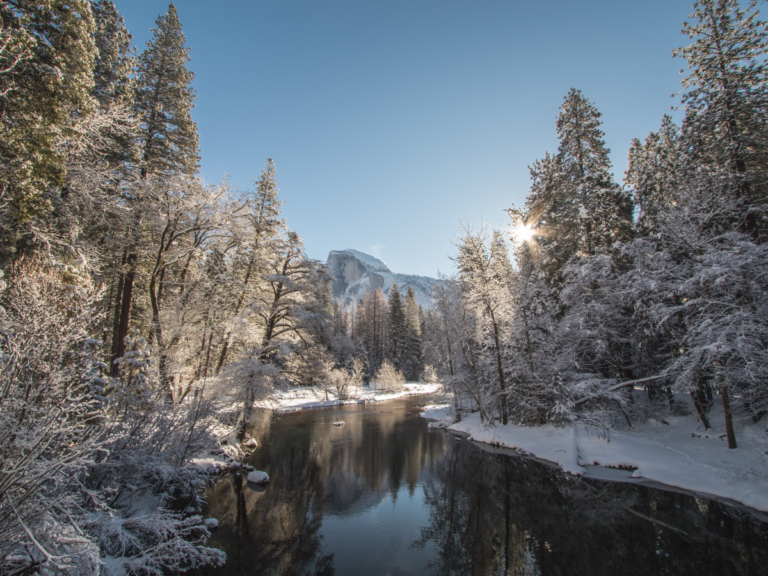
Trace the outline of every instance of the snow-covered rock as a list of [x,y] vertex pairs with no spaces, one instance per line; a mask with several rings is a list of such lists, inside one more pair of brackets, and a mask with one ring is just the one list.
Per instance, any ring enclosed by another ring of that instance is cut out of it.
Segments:
[[218,528],[218,520],[215,518],[209,518],[204,521],[205,526],[210,530],[214,530]]
[[384,262],[370,255],[351,249],[337,251],[331,251],[325,264],[334,278],[332,285],[333,295],[347,302],[356,301],[369,290],[381,289],[387,296],[395,280],[404,296],[409,286],[413,287],[417,301],[423,308],[431,308],[432,302],[430,294],[433,286],[438,280],[428,277],[393,273]]
[[255,448],[259,445],[258,444],[256,440],[252,438],[245,439],[242,445],[249,448]]
[[248,473],[247,477],[247,481],[256,484],[266,484],[270,481],[268,474],[262,471],[253,471]]
[[346,423],[343,421],[332,422],[333,427],[334,426],[344,426]]

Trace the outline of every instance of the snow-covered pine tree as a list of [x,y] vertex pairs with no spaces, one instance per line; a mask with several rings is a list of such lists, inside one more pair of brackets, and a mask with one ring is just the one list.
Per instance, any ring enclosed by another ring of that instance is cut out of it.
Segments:
[[533,242],[523,242],[515,248],[515,255],[518,271],[515,284],[514,315],[511,322],[507,343],[508,351],[505,364],[511,381],[509,401],[510,417],[520,424],[541,424],[568,420],[571,416],[569,395],[557,372],[556,359],[556,344],[557,316],[561,309],[555,290],[540,278],[531,251],[536,248]]
[[[243,312],[243,307],[249,295],[253,293],[253,281],[265,268],[268,255],[280,232],[286,229],[285,220],[280,218],[282,202],[279,198],[276,177],[276,169],[273,161],[270,157],[255,184],[255,191],[247,199],[248,212],[246,237],[239,242],[235,253],[236,266],[242,279],[234,290],[238,294],[231,310],[230,322],[234,324]],[[226,362],[232,343],[233,327],[227,327],[222,338],[222,344],[216,364],[216,374],[220,371]]]
[[691,45],[675,50],[673,54],[686,60],[688,64],[681,104],[686,112],[683,130],[686,148],[696,166],[708,168],[730,179],[733,193],[741,202],[739,218],[743,229],[754,238],[758,238],[758,221],[764,211],[761,205],[768,193],[765,174],[768,167],[768,133],[764,120],[768,112],[768,88],[765,55],[768,50],[768,30],[765,23],[758,20],[757,0],[751,0],[744,6],[737,0],[698,0],[694,5],[693,22],[684,22],[682,32],[694,41]]
[[131,45],[132,37],[125,25],[123,17],[119,14],[113,0],[96,0],[91,6],[95,22],[95,41],[98,52],[94,69],[94,83],[93,94],[101,106],[108,107],[113,104],[128,105],[133,102],[134,92],[133,80],[131,76],[135,63],[134,51]]
[[403,371],[407,381],[412,381],[418,380],[423,369],[422,352],[421,309],[416,300],[416,295],[413,287],[409,285],[405,300],[404,308],[406,340],[403,352]]
[[138,156],[137,123],[134,111],[135,80],[132,76],[136,60],[131,42],[132,38],[114,4],[111,0],[98,0],[91,5],[95,23],[95,34],[94,38],[98,53],[95,64],[93,95],[96,99],[103,114],[109,114],[116,119],[103,128],[104,145],[101,154],[108,167],[114,167],[137,161]]
[[196,94],[191,85],[194,75],[186,66],[189,59],[189,49],[184,46],[185,39],[175,6],[171,2],[167,13],[158,17],[152,38],[139,58],[135,103],[141,122],[140,140],[141,154],[141,174],[144,179],[149,175],[195,174],[198,169],[199,157],[197,124],[192,120],[191,112]]
[[643,144],[638,138],[633,140],[629,151],[628,166],[625,176],[625,183],[633,192],[633,199],[639,210],[636,226],[640,234],[658,239],[659,229],[659,213],[673,201],[673,196],[682,177],[683,161],[678,141],[679,137],[679,129],[669,115],[665,115],[659,131],[650,133]]
[[389,292],[388,305],[389,305],[388,324],[389,333],[387,357],[399,371],[403,371],[405,360],[404,356],[407,343],[407,332],[406,317],[401,294],[397,283],[393,282]]
[[4,190],[4,200],[0,214],[2,259],[16,259],[32,249],[35,235],[27,227],[33,218],[51,211],[51,204],[47,193],[63,185],[66,177],[66,148],[78,145],[81,135],[74,126],[93,113],[97,107],[91,94],[93,87],[93,69],[97,51],[93,37],[95,28],[89,0],[74,0],[67,3],[21,0],[0,4],[0,36],[2,43],[0,54],[0,122],[2,137],[0,149],[0,189]]
[[581,232],[579,253],[585,255],[610,250],[615,242],[630,239],[633,208],[631,198],[613,180],[611,173],[612,168],[601,128],[601,114],[591,102],[583,96],[579,90],[571,89],[561,107],[556,126],[560,143],[557,156],[562,172],[566,176],[561,193],[578,206],[578,221],[568,223],[569,227],[578,228]]

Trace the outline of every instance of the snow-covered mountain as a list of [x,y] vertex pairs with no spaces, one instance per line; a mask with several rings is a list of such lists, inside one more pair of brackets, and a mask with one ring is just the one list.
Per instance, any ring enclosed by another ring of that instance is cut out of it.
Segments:
[[384,262],[370,255],[351,249],[336,251],[331,251],[328,256],[326,265],[334,279],[332,285],[333,295],[347,302],[356,301],[368,290],[382,289],[387,296],[395,280],[403,297],[407,292],[408,286],[412,286],[415,292],[418,303],[426,309],[432,306],[430,294],[433,286],[439,280],[428,277],[393,273]]

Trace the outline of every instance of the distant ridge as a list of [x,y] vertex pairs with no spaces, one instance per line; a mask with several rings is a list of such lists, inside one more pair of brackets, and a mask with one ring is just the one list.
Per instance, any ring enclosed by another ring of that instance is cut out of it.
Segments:
[[409,286],[413,287],[418,303],[426,309],[432,307],[431,290],[438,280],[433,278],[422,276],[393,273],[384,262],[372,256],[353,249],[334,250],[329,253],[326,264],[333,278],[332,289],[334,296],[348,303],[356,301],[369,290],[381,289],[388,296],[393,283],[397,282],[400,292],[405,295]]

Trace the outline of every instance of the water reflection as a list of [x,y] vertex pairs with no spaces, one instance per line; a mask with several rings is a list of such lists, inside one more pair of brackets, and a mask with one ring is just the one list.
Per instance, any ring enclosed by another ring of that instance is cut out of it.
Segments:
[[[365,516],[387,500],[394,504],[404,495],[413,497],[423,471],[433,468],[444,456],[450,438],[442,433],[429,432],[416,407],[424,398],[388,402],[385,408],[374,404],[307,411],[270,418],[268,411],[260,414],[261,420],[248,430],[261,446],[247,462],[269,473],[272,482],[265,488],[256,488],[242,477],[231,474],[221,480],[209,494],[207,516],[218,518],[220,527],[210,543],[228,552],[227,565],[218,574],[267,574],[292,575],[307,574],[334,575],[334,554],[322,541],[333,539],[333,534],[320,534],[323,517],[357,518],[370,529],[382,519],[373,522]],[[336,527],[339,536],[351,528],[343,522]],[[336,420],[345,420],[345,427],[331,426]],[[422,511],[421,492],[415,504]],[[346,566],[350,569],[355,562],[347,559]],[[411,502],[399,505],[399,512]],[[399,518],[391,518],[390,523],[397,523]],[[426,520],[426,510],[419,520]],[[408,541],[403,548],[407,553]]]
[[[222,479],[209,495],[208,516],[218,518],[220,527],[211,543],[227,551],[228,563],[216,574],[324,575],[431,574],[448,575],[634,575],[665,574],[702,576],[728,574],[756,576],[765,572],[768,561],[767,526],[716,502],[643,487],[569,478],[558,470],[530,460],[491,453],[440,431],[429,431],[415,409],[425,398],[412,398],[383,404],[308,411],[270,419],[268,414],[250,430],[261,445],[249,462],[270,474],[271,484],[260,490],[234,474]],[[330,425],[341,418],[347,423],[342,428]]]

